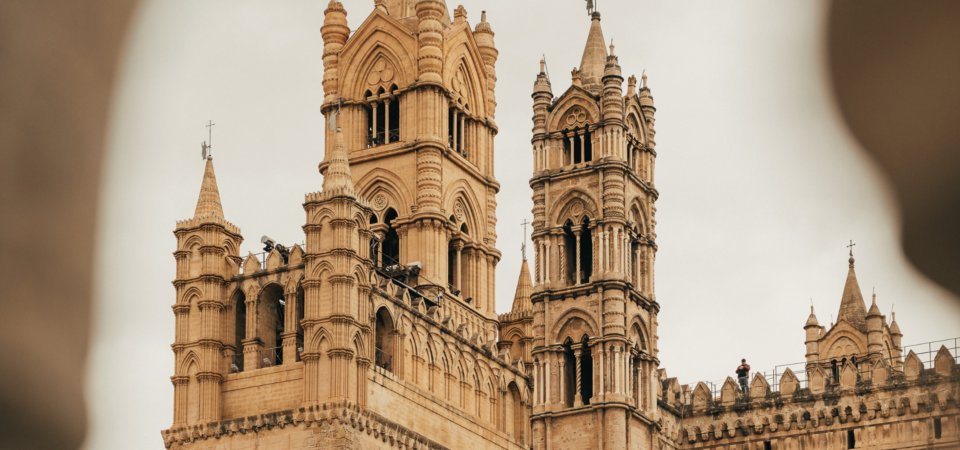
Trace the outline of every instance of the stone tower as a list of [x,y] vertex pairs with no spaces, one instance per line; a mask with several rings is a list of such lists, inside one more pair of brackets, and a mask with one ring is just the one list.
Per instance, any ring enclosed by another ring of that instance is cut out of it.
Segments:
[[174,233],[177,239],[176,264],[176,278],[173,283],[176,289],[176,302],[173,306],[176,322],[175,340],[172,346],[175,357],[174,375],[171,379],[174,386],[174,426],[185,426],[201,422],[221,420],[220,390],[228,368],[221,355],[225,352],[234,353],[244,351],[232,342],[224,342],[222,326],[227,308],[227,286],[232,267],[237,267],[241,260],[237,252],[243,240],[239,228],[225,220],[216,180],[212,157],[206,160],[205,170],[199,198],[193,219],[178,222]]
[[534,192],[534,286],[531,298],[533,313],[533,362],[534,390],[532,431],[535,448],[649,448],[657,417],[657,315],[659,308],[653,290],[653,266],[656,253],[654,207],[658,194],[653,184],[655,149],[653,100],[645,82],[638,90],[635,77],[630,77],[625,95],[621,69],[612,44],[607,52],[599,13],[594,13],[580,67],[572,71],[572,85],[556,99],[542,62],[534,87],[533,144],[534,172],[530,184]]
[[[531,380],[526,363],[514,362],[509,348],[498,349],[499,321],[495,309],[495,268],[501,256],[496,247],[496,195],[500,187],[494,176],[496,49],[485,12],[472,29],[462,5],[451,13],[443,0],[374,0],[368,18],[351,34],[343,4],[330,0],[322,26],[325,152],[318,168],[323,177],[322,191],[305,195],[304,246],[268,243],[262,254],[239,258],[240,230],[224,220],[212,164],[208,162],[196,216],[177,225],[177,320],[174,422],[162,435],[167,448],[186,449],[223,445],[233,448],[429,449],[470,448],[517,450],[529,448]],[[522,316],[525,349],[529,355],[532,314]],[[529,299],[531,284],[528,270],[526,287],[517,293]]]

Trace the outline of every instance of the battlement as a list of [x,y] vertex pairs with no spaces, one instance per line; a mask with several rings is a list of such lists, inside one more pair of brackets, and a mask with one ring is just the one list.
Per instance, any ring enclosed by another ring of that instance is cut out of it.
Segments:
[[[915,429],[891,434],[889,424],[945,416],[960,417],[957,403],[960,398],[960,366],[945,345],[927,359],[928,369],[914,351],[910,351],[898,370],[882,358],[860,364],[870,366],[865,370],[848,361],[836,374],[826,373],[818,363],[807,364],[807,377],[798,377],[788,366],[776,384],[770,383],[766,374],[756,373],[745,393],[732,377],[727,378],[718,393],[714,383],[700,382],[692,390],[686,385],[681,386],[675,378],[665,378],[665,372],[661,371],[661,406],[679,422],[665,426],[666,435],[682,446],[694,445],[698,448],[724,447],[758,439],[789,441],[812,440],[806,444],[817,449],[821,439],[908,444],[917,441],[926,442],[926,434]],[[960,442],[960,435],[955,431],[950,439]],[[847,431],[854,434],[839,437],[838,433]]]
[[518,321],[525,319],[533,319],[533,310],[524,310],[526,311],[513,312],[501,314],[498,317],[498,319],[501,324],[506,323]]
[[239,236],[242,233],[239,227],[229,222],[225,219],[215,214],[211,213],[180,221],[177,221],[175,231],[188,230],[198,228],[203,225],[211,224],[223,227],[226,232]]
[[339,188],[328,189],[321,191],[305,194],[305,199],[304,204],[316,203],[330,200],[339,197],[344,197],[352,199],[358,202],[363,208],[370,208],[370,202],[366,199],[356,194],[351,188],[343,187],[337,187]]

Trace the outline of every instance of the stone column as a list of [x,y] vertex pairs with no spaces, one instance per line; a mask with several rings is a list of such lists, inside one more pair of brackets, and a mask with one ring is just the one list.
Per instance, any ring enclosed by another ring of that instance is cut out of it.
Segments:
[[622,368],[620,362],[620,348],[615,346],[614,351],[614,367],[613,376],[614,392],[620,395],[621,391],[621,381],[622,383],[621,370]]
[[466,153],[466,142],[465,138],[466,134],[465,132],[466,124],[466,119],[465,114],[459,114],[460,122],[459,134],[460,150],[461,153],[464,154]]
[[377,127],[378,123],[377,120],[378,106],[378,102],[373,102],[371,105],[373,113],[372,114],[371,140],[370,147],[376,146],[376,140],[378,136]]
[[583,406],[581,386],[582,386],[582,372],[581,359],[582,349],[578,348],[574,350],[576,365],[576,381],[574,403],[574,407],[578,407]]
[[545,353],[545,359],[544,364],[545,368],[544,372],[545,380],[545,387],[544,391],[545,395],[544,403],[549,407],[551,403],[551,375],[553,366],[550,360],[551,353]]
[[566,269],[565,258],[566,260],[565,244],[562,239],[558,243],[558,249],[559,265],[558,263],[559,271],[558,278],[562,285],[566,282],[566,275],[565,271]]
[[578,226],[574,231],[576,243],[575,256],[576,264],[574,278],[575,276],[575,285],[579,286],[581,282],[580,271],[581,273],[581,248],[580,237],[581,231]]
[[567,163],[564,165],[572,165],[575,159],[574,156],[575,148],[574,139],[574,135],[573,133],[569,136],[570,148],[569,157],[569,161],[564,161]]
[[462,291],[463,288],[462,283],[462,274],[461,276],[462,268],[462,258],[463,242],[459,241],[455,243],[456,257],[456,266],[454,270],[454,284],[455,288]]
[[552,254],[551,253],[551,248],[550,235],[544,237],[545,255],[545,268],[544,266],[545,274],[545,283],[549,284],[551,283],[550,274],[550,262]]
[[540,397],[541,393],[539,373],[539,362],[533,365],[534,391],[534,396],[533,407],[539,406],[540,402]]
[[598,232],[596,233],[598,238],[598,252],[599,264],[595,272],[601,274],[605,271],[605,255],[606,251],[605,238],[605,231],[603,231],[602,226],[597,227]]
[[390,141],[389,133],[390,131],[389,127],[390,125],[390,119],[389,115],[390,111],[389,106],[392,101],[388,98],[384,100],[385,117],[384,124],[385,130],[385,134],[384,143],[389,145]]
[[598,374],[598,387],[597,391],[598,401],[603,396],[604,392],[604,353],[603,344],[595,346],[597,356],[594,360],[600,363],[596,365],[599,367]]
[[458,130],[459,124],[458,111],[455,109],[452,110],[453,118],[452,123],[454,127],[450,130],[451,142],[451,147],[455,152],[459,152],[458,147],[458,139],[459,135]]
[[565,400],[566,388],[565,358],[561,357],[558,362],[559,366],[559,399],[558,403],[563,404],[563,406],[566,406]]

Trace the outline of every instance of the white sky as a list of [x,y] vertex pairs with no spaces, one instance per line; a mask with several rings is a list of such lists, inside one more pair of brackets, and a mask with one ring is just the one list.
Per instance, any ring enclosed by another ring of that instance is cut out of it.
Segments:
[[[831,100],[822,58],[823,4],[809,1],[663,2],[601,0],[605,38],[613,39],[625,77],[646,70],[657,107],[658,256],[656,270],[661,366],[685,384],[726,378],[744,356],[757,371],[804,360],[803,328],[812,298],[821,324],[827,325],[837,310],[846,273],[846,241],[856,240],[857,274],[866,299],[876,286],[879,307],[886,315],[895,302],[905,345],[960,336],[960,308],[956,300],[909,268],[897,244],[898,227],[888,186],[842,125]],[[322,22],[326,1],[144,0],[130,32],[115,98],[101,204],[95,334],[87,369],[91,427],[86,449],[161,448],[160,431],[172,423],[173,334],[175,221],[192,217],[202,178],[200,151],[208,118],[216,123],[213,140],[217,178],[226,218],[241,227],[246,241],[240,254],[260,251],[259,237],[266,234],[285,244],[303,241],[303,194],[321,189],[317,165],[322,159]],[[590,22],[582,0],[464,0],[472,25],[486,9],[499,47],[496,178],[503,184],[498,200],[498,247],[505,256],[497,269],[497,311],[510,309],[520,265],[521,221],[531,218],[531,91],[542,53],[546,55],[557,97],[570,85],[570,70],[579,63]],[[349,24],[355,30],[372,10],[372,0],[345,0]]]

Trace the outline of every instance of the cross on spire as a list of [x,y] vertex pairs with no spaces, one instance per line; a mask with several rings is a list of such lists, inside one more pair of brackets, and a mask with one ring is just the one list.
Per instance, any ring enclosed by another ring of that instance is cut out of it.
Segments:
[[530,224],[526,219],[522,222],[521,226],[522,224],[524,231],[523,235],[524,241],[523,240],[522,250],[523,260],[526,260],[525,247],[526,249],[526,236],[527,238],[526,227]]
[[852,258],[852,249],[856,244],[851,241],[853,240],[850,240],[850,244],[847,246],[850,250],[850,255]]
[[212,158],[212,127],[216,124],[209,120],[206,126],[208,129],[208,141],[205,141],[202,143],[203,155],[204,160]]

